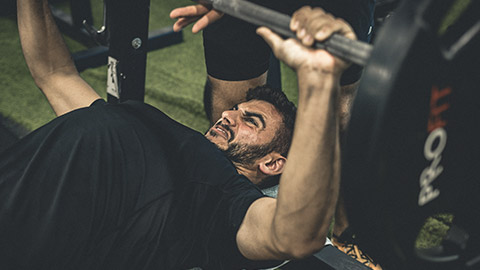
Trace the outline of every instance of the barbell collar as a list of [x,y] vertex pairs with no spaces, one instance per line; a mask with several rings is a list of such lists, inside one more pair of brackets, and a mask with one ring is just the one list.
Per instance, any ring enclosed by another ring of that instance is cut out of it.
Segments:
[[[282,13],[270,9],[244,0],[192,0],[205,5],[210,5],[217,10],[244,21],[260,26],[266,26],[276,33],[288,38],[296,38],[296,36],[290,29],[290,23],[291,17]],[[324,49],[333,55],[347,61],[357,64],[361,66],[365,66],[371,54],[372,49],[372,45],[364,42],[349,39],[343,36],[334,33],[331,37],[324,42],[315,42],[314,47],[318,49]]]

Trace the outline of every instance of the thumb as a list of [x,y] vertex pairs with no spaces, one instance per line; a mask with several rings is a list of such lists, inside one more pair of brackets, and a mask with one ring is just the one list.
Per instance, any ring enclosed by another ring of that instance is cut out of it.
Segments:
[[256,31],[257,34],[261,36],[272,49],[275,54],[277,54],[277,52],[284,40],[279,36],[266,27],[259,27]]

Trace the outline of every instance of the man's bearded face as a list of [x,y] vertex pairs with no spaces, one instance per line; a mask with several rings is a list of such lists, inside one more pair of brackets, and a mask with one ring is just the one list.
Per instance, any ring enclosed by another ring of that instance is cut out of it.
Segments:
[[274,106],[267,102],[258,100],[251,100],[234,107],[230,110],[224,111],[220,120],[209,129],[205,135],[207,139],[216,144],[219,149],[223,151],[228,158],[233,162],[247,165],[251,165],[258,159],[268,154],[273,151],[273,144],[272,142],[275,137],[277,131],[280,127],[282,122],[282,118]]

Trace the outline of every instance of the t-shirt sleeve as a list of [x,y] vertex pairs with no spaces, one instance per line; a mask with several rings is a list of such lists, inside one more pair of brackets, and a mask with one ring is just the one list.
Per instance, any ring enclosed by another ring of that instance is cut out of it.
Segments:
[[265,269],[274,267],[282,264],[282,261],[269,260],[259,261],[253,261],[246,258],[241,254],[236,243],[236,235],[251,204],[259,198],[265,197],[261,191],[252,183],[249,180],[242,176],[245,179],[240,179],[232,185],[234,191],[232,193],[230,202],[231,204],[229,215],[232,232],[235,238],[235,246],[237,247],[237,251],[239,255],[239,259],[244,269]]
[[230,207],[229,210],[229,217],[232,228],[235,232],[237,232],[245,216],[248,209],[253,202],[260,198],[265,197],[246,177],[240,176],[238,180],[234,182],[231,186],[232,190],[231,188],[228,192],[229,202]]

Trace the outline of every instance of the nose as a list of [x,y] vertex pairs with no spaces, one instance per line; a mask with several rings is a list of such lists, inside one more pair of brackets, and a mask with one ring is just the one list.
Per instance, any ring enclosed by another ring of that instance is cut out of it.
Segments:
[[238,111],[234,110],[227,110],[222,113],[222,120],[224,120],[225,124],[229,125],[230,126],[235,126],[237,122],[237,118],[239,114],[238,115]]

